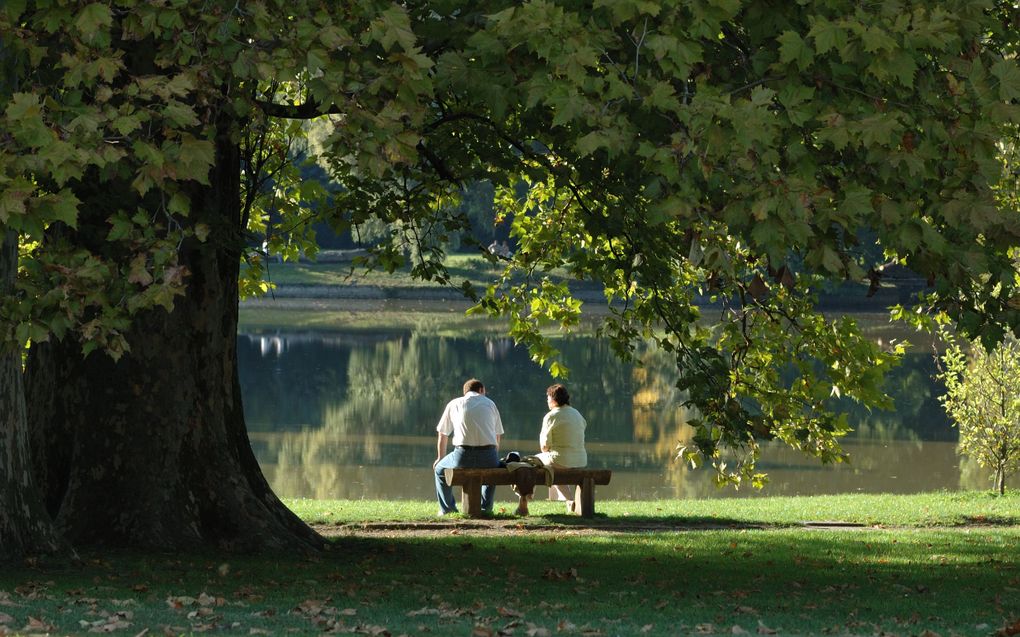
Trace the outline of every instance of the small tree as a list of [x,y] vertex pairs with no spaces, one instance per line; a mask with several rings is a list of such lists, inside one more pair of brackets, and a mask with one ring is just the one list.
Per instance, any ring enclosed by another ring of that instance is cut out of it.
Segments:
[[1000,494],[1004,494],[1006,477],[1020,470],[1020,343],[1010,338],[989,352],[975,342],[967,351],[954,342],[942,357],[943,369],[939,377],[946,383],[947,391],[940,399],[950,417],[958,426],[960,433],[959,453],[972,457],[983,467],[991,467],[995,487]]

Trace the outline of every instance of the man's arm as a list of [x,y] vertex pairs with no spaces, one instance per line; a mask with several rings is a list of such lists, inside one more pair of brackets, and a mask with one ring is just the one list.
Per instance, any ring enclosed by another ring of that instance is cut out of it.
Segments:
[[449,437],[443,433],[439,433],[437,439],[437,457],[433,465],[434,470],[438,463],[446,454]]

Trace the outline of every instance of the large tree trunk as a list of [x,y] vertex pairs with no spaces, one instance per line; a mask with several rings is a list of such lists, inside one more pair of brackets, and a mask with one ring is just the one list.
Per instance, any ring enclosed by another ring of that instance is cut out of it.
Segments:
[[[320,548],[323,540],[280,502],[267,484],[250,447],[242,409],[236,354],[239,246],[239,158],[225,125],[217,142],[217,162],[210,177],[212,186],[193,190],[191,222],[206,222],[212,230],[205,244],[191,239],[182,246],[181,261],[191,272],[185,297],[178,297],[173,311],[151,310],[138,317],[127,336],[132,351],[116,362],[98,351],[83,360],[75,343],[48,343],[32,347],[28,365],[28,411],[42,481],[58,526],[75,545],[174,548],[213,546],[235,550]],[[94,193],[80,195],[86,208]]]
[[[30,458],[21,365],[21,352],[12,344],[0,344],[0,561],[36,554],[57,552],[62,547],[46,509],[29,465]],[[17,234],[11,230],[0,235],[0,299],[12,294],[17,268]]]

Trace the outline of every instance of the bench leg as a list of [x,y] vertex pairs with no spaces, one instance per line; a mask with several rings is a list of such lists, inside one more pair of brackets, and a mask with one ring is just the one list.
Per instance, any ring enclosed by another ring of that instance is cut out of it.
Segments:
[[466,513],[469,517],[480,517],[482,514],[481,501],[481,487],[482,485],[480,480],[471,480],[462,486],[462,511]]
[[582,517],[589,518],[594,516],[595,511],[594,502],[594,478],[584,478],[578,489],[575,490],[575,504],[574,508],[575,512],[579,512]]

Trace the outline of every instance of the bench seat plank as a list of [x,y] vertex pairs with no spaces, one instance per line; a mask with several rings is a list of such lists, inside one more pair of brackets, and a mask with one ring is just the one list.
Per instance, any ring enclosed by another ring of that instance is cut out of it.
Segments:
[[[545,469],[537,467],[522,467],[512,472],[505,468],[465,468],[445,469],[446,484],[462,487],[464,499],[463,507],[469,516],[476,517],[481,516],[481,488],[482,484],[499,485],[512,485],[517,483],[516,475],[523,471],[533,472],[534,484],[545,485]],[[594,485],[609,485],[612,471],[607,469],[569,468],[554,468],[553,483],[559,485],[575,485],[579,487],[575,496],[575,510],[584,517],[592,517],[594,513]]]

